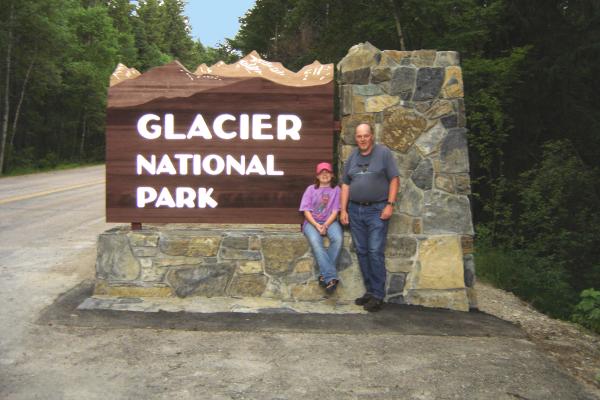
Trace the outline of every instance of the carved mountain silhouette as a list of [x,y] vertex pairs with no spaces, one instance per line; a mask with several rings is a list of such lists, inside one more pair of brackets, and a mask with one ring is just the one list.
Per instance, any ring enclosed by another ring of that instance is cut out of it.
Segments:
[[[296,73],[288,70],[279,63],[262,60],[255,51],[241,60],[230,65],[220,62],[210,67],[203,64],[197,68],[196,73],[192,73],[179,62],[175,61],[149,70],[140,75],[137,70],[127,68],[124,64],[119,64],[111,80],[111,85],[108,95],[108,107],[127,107],[138,106],[159,99],[186,98],[198,93],[215,92],[234,92],[239,88],[246,93],[251,87],[256,93],[281,92],[286,88],[299,88],[321,92],[319,88],[332,83],[333,75],[333,64],[323,65],[318,62],[306,66]],[[243,90],[238,84],[245,81]],[[233,84],[236,88],[229,89]],[[274,88],[280,85],[279,89]]]
[[[318,60],[304,67],[299,72],[294,72],[287,69],[279,62],[273,62],[262,59],[256,51],[253,51],[238,61],[229,65],[220,61],[211,66],[204,64],[199,65],[193,74],[178,62],[173,62],[187,75],[187,83],[194,81],[198,78],[202,79],[236,78],[245,78],[260,77],[287,86],[311,86],[329,83],[333,80],[333,64],[321,64]],[[128,79],[136,79],[140,75],[137,70],[128,68],[120,63],[113,74],[116,79],[111,78],[111,87]],[[156,67],[141,75],[152,74]],[[136,72],[129,72],[131,70]]]
[[136,78],[142,74],[135,68],[129,68],[123,64],[119,63],[112,74],[110,78],[110,86],[113,86],[125,80],[132,79]]

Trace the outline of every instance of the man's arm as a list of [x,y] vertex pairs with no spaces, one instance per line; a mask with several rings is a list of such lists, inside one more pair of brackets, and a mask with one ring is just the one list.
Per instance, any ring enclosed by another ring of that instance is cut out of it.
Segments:
[[[392,178],[389,184],[388,195],[388,203],[395,203],[399,187],[399,177],[397,176]],[[381,220],[386,220],[391,218],[393,211],[393,204],[387,204],[383,210],[380,216]]]
[[348,203],[349,197],[349,185],[343,183],[341,187],[340,202],[340,220],[343,225],[348,225],[349,223],[349,218],[347,210]]

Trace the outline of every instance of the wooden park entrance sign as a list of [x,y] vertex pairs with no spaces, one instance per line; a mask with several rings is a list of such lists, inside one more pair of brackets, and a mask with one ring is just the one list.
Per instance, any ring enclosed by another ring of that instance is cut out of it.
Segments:
[[253,52],[235,64],[218,63],[210,68],[202,64],[193,74],[177,61],[140,74],[121,65],[116,70],[109,89],[106,134],[106,166],[107,170],[106,213],[108,222],[294,223],[301,220],[297,208],[303,191],[314,178],[314,166],[321,161],[333,162],[333,64],[325,65],[315,62],[294,73],[284,68],[281,64],[262,60],[257,53]]
[[[107,221],[112,222],[201,222],[205,225],[127,226],[110,229],[99,236],[95,292],[91,307],[104,304],[110,309],[124,305],[104,297],[252,297],[255,305],[258,298],[283,301],[287,304],[323,300],[323,291],[318,282],[319,272],[307,240],[292,223],[301,221],[297,211],[303,190],[313,181],[316,162],[333,160],[333,66],[314,63],[294,73],[253,53],[233,65],[200,66],[193,74],[175,62],[141,74],[120,65],[113,76],[108,101],[107,140]],[[355,148],[354,133],[357,123],[371,122],[378,142],[389,148],[398,164],[403,183],[389,225],[386,249],[386,302],[468,311],[476,305],[469,167],[462,72],[458,53],[451,51],[421,50],[410,51],[380,50],[368,43],[354,45],[337,65],[339,81],[340,131],[336,163],[339,167]],[[337,267],[341,283],[333,299],[350,302],[365,292],[355,248],[344,245]],[[239,311],[243,301],[227,309]],[[352,240],[346,231],[344,244]],[[233,225],[214,226],[222,221]]]

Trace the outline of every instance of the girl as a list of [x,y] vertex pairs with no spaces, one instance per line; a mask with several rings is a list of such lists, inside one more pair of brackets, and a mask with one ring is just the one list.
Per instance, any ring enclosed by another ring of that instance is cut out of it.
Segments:
[[[322,162],[317,165],[315,183],[308,186],[303,195],[299,210],[304,213],[305,220],[302,226],[302,230],[311,247],[320,271],[319,282],[329,295],[334,292],[339,282],[336,266],[341,250],[343,241],[343,234],[341,226],[336,219],[340,208],[340,189],[333,181],[333,169],[330,163]],[[323,239],[326,235],[329,239],[330,244],[327,250],[324,246]]]

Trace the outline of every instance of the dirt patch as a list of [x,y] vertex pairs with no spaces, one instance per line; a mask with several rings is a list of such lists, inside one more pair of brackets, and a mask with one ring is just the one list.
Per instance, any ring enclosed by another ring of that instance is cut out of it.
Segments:
[[476,288],[479,310],[516,324],[522,328],[529,338],[552,358],[565,368],[570,374],[585,385],[600,398],[600,335],[595,334],[575,324],[551,318],[537,311],[527,303],[523,301],[510,292],[495,288],[487,284],[478,282]]

